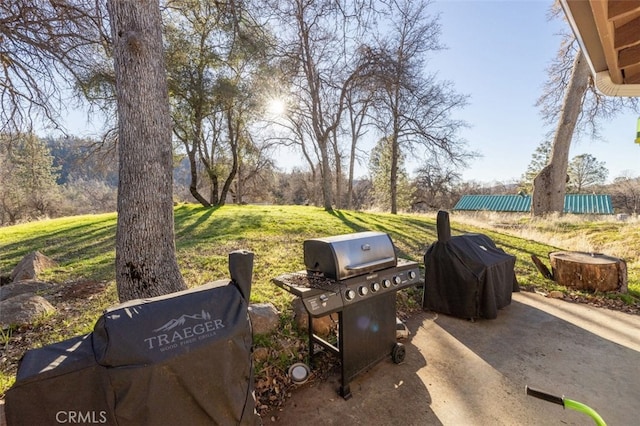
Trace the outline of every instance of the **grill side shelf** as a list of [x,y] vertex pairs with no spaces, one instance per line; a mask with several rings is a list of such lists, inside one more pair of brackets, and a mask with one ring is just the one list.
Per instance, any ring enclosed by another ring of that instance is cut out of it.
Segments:
[[343,308],[343,302],[340,290],[340,284],[335,281],[327,279],[323,277],[315,277],[304,272],[296,272],[282,275],[272,279],[275,284],[292,294],[300,297],[308,313],[315,318],[339,311]]

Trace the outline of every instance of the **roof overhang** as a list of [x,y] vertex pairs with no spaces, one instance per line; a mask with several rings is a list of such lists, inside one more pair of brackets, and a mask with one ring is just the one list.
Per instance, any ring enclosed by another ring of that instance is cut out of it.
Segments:
[[640,0],[560,0],[562,6],[574,33],[590,66],[597,89],[606,95],[633,97],[640,96]]

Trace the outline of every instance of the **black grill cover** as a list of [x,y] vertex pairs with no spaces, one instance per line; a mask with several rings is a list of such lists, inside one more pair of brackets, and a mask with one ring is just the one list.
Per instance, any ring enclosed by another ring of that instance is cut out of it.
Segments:
[[438,212],[438,231],[439,239],[428,248],[424,256],[425,268],[425,287],[423,297],[423,308],[438,312],[469,319],[475,318],[496,319],[498,310],[510,304],[513,292],[519,290],[514,270],[516,258],[497,247],[488,236],[480,234],[468,234],[450,237],[448,213]]
[[260,424],[260,419],[255,412],[255,398],[253,392],[253,370],[251,357],[252,335],[248,314],[248,304],[241,293],[241,288],[225,280],[197,288],[156,298],[129,302],[108,310],[97,322],[93,333],[27,352],[20,365],[15,384],[6,394],[6,414],[9,425],[20,424],[96,423],[126,425],[212,425]]
[[51,425],[76,422],[80,424],[98,423],[111,425],[116,423],[113,413],[114,399],[112,393],[104,391],[109,388],[108,377],[105,373],[105,369],[96,363],[90,333],[26,352],[20,363],[15,383],[5,394],[5,414],[8,425]]

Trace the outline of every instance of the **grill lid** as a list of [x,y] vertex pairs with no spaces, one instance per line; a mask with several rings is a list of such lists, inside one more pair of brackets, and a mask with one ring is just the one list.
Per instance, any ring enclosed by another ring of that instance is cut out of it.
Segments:
[[375,271],[397,266],[397,259],[394,247],[389,235],[381,232],[368,231],[307,240],[303,243],[305,265],[308,272],[321,273],[326,277],[337,280],[342,280],[353,276],[362,275]]

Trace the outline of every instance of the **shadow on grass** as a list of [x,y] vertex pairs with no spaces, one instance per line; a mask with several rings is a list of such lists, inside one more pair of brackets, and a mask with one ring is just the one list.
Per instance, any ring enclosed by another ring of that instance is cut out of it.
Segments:
[[[3,256],[3,269],[7,268],[11,269],[16,266],[25,255],[34,251],[38,251],[52,258],[63,268],[68,265],[74,264],[74,275],[89,276],[99,279],[107,279],[113,276],[113,265],[115,253],[115,237],[116,221],[115,216],[89,223],[71,224],[63,228],[41,233],[10,244],[0,245],[0,250]],[[97,258],[104,259],[87,266],[79,265],[81,259]]]
[[213,244],[218,243],[222,244],[229,240],[245,239],[247,231],[258,230],[262,227],[267,213],[255,210],[236,210],[233,215],[214,215],[221,207],[199,208],[191,208],[185,207],[176,209],[175,216],[175,235],[176,247],[180,249],[187,249],[209,243]]
[[355,232],[370,231],[377,231],[386,233],[390,235],[392,239],[400,257],[411,259],[416,259],[421,257],[434,238],[435,234],[435,222],[431,219],[427,218],[409,217],[402,215],[388,215],[366,214],[361,216],[367,220],[359,218],[357,213],[353,212],[335,210],[329,213],[339,219]]

